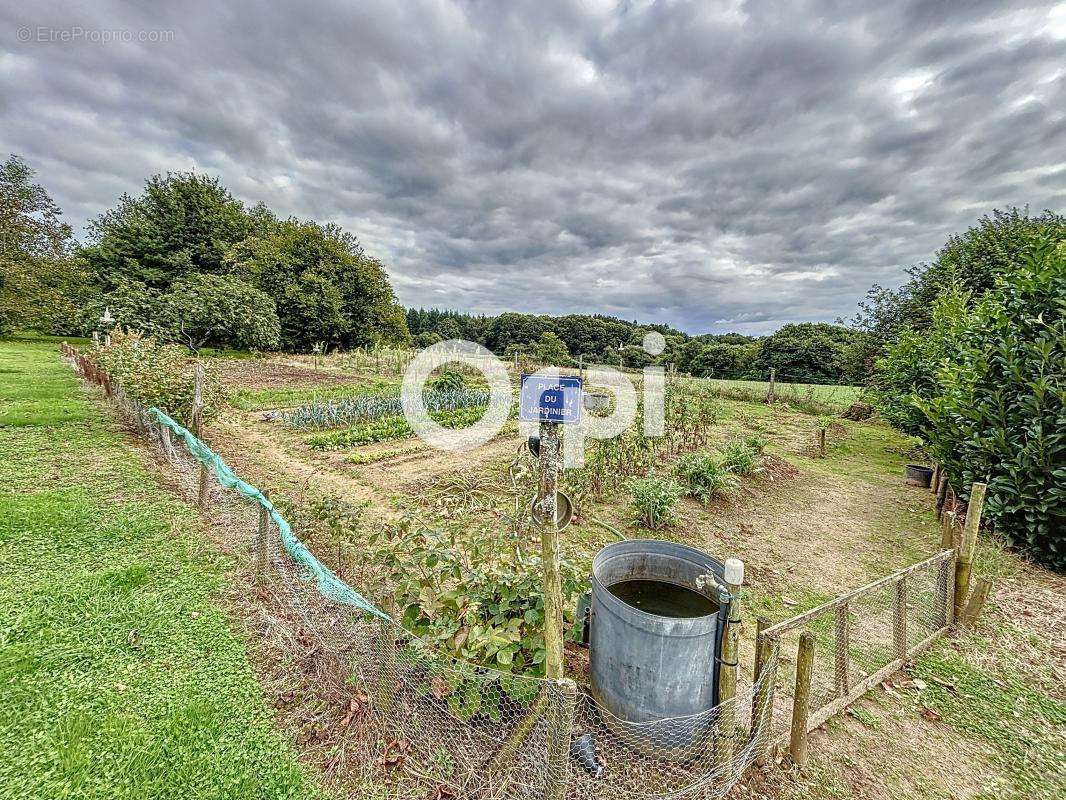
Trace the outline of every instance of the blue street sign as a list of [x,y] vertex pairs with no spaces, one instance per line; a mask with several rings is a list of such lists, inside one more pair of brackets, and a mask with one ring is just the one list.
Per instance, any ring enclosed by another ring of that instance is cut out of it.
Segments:
[[575,424],[580,421],[582,406],[582,381],[580,377],[566,376],[555,378],[532,375],[522,375],[519,416],[522,421],[538,421]]

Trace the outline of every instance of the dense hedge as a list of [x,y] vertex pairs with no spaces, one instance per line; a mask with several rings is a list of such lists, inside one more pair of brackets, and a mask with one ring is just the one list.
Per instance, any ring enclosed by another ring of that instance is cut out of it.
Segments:
[[[1066,245],[1042,236],[1023,249],[1015,269],[997,279],[994,287],[969,311],[941,304],[927,333],[927,351],[939,349],[942,356],[933,387],[910,394],[915,408],[924,416],[917,425],[935,458],[944,465],[954,486],[964,490],[974,481],[988,481],[987,518],[993,521],[997,532],[1009,542],[1052,568],[1066,571]],[[906,336],[889,356],[899,364],[916,344]]]

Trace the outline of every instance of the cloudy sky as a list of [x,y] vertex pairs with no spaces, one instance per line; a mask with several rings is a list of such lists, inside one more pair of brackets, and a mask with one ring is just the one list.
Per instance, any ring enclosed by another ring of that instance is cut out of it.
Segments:
[[281,214],[341,223],[387,264],[401,302],[473,311],[599,312],[704,331],[766,332],[789,322],[847,317],[871,283],[899,284],[906,266],[929,257],[951,232],[966,228],[994,206],[1066,209],[1066,3],[825,0],[821,2],[616,2],[612,0],[270,2],[0,2],[0,154],[21,153],[78,229],[153,173],[193,169],[217,174],[242,200],[264,201]]

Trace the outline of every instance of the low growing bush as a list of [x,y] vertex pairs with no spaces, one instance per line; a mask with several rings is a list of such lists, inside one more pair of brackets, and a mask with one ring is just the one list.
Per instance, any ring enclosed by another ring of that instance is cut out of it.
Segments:
[[676,473],[683,483],[685,493],[696,498],[705,503],[739,488],[739,479],[725,462],[722,455],[708,452],[700,452],[682,456],[677,462]]
[[684,488],[673,479],[657,477],[653,474],[643,478],[635,478],[628,481],[627,485],[632,497],[631,510],[634,520],[644,528],[654,531],[673,524],[675,520],[675,509],[677,501],[684,492]]
[[[135,332],[123,333],[117,328],[111,337],[111,346],[92,349],[90,356],[118,385],[129,399],[137,401],[146,407],[156,406],[180,422],[188,425],[192,407],[194,376],[194,362],[188,358],[184,349],[174,344],[163,344],[151,336],[143,336]],[[225,395],[216,370],[209,364],[205,368],[204,401],[204,420],[208,421],[216,416],[225,401]]]

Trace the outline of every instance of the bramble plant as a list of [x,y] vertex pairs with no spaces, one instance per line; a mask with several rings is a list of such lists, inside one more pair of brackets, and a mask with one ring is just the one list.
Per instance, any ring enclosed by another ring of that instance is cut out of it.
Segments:
[[646,477],[631,479],[627,484],[632,497],[631,512],[635,521],[644,528],[654,531],[673,524],[676,520],[675,509],[677,501],[684,492],[684,488],[671,478],[660,478],[653,474]]
[[[111,346],[94,348],[90,354],[91,358],[112,377],[129,399],[137,401],[146,407],[156,406],[177,420],[188,424],[192,408],[193,390],[193,362],[187,358],[184,349],[176,345],[161,343],[152,337],[133,332],[123,333],[119,328],[111,334]],[[209,421],[217,415],[226,399],[216,370],[209,363],[205,366],[204,399],[204,420]]]

